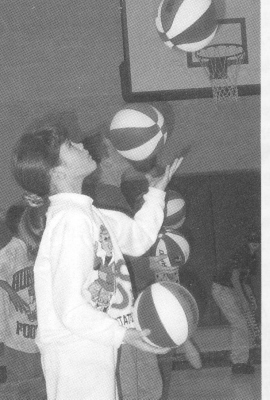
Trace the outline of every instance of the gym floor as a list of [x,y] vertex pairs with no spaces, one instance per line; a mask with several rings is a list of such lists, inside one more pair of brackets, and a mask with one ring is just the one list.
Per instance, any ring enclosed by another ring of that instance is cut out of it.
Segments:
[[[207,367],[200,370],[189,369],[185,370],[173,370],[168,399],[165,400],[257,400],[261,400],[261,366],[256,364],[256,370],[254,375],[242,375],[236,376],[231,374],[231,370],[229,366],[225,367]],[[1,400],[46,400],[43,383],[37,379],[36,382],[26,382],[22,383],[12,382],[0,385],[0,396]],[[262,397],[265,399],[270,397]]]
[[254,375],[240,375],[238,376],[232,375],[230,367],[203,368],[200,370],[191,369],[183,371],[173,371],[168,400],[251,400],[261,400],[261,369],[258,364]]
[[261,361],[261,349],[260,345],[254,346],[250,351],[250,361],[255,367],[255,374],[251,375],[232,375],[230,361],[230,331],[229,326],[225,325],[226,326],[199,328],[196,332],[193,339],[194,344],[200,349],[201,359],[203,367],[201,370],[194,370],[185,359],[184,355],[180,353],[174,356],[173,369],[170,385],[168,400],[258,400],[265,399],[270,397],[262,397],[261,390],[262,386]]
[[[199,328],[194,336],[193,341],[200,350],[201,357],[203,368],[200,370],[193,369],[186,360],[183,353],[178,353],[173,356],[173,368],[169,390],[166,400],[268,400],[270,397],[268,390],[265,386],[266,379],[263,379],[263,386],[262,383],[262,376],[261,357],[261,350],[260,346],[253,347],[250,352],[250,358],[255,367],[255,374],[251,375],[232,375],[231,372],[229,355],[230,353],[230,331],[228,326],[214,327]],[[45,393],[44,382],[39,378],[28,382],[16,382],[11,380],[5,384],[0,385],[0,400],[45,400]],[[265,356],[266,348],[262,355]]]

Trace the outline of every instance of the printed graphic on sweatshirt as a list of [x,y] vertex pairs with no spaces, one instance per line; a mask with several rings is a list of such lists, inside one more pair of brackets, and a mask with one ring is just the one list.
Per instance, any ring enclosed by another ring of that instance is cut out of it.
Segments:
[[111,240],[109,233],[104,225],[100,225],[99,241],[95,243],[95,258],[94,269],[98,271],[98,278],[90,285],[88,289],[91,295],[91,301],[94,306],[99,310],[105,312],[107,311],[110,305],[111,299],[115,291],[115,265],[112,259],[113,252],[113,248]]
[[[99,240],[95,245],[95,253],[94,270],[98,270],[98,278],[88,286],[88,290],[91,296],[91,304],[100,311],[107,312],[109,310],[123,310],[129,306],[132,297],[130,279],[124,260],[119,260],[115,262],[112,242],[108,231],[104,225],[100,226]],[[120,316],[119,323],[122,324],[130,324],[132,321],[130,316],[126,316],[123,322]]]
[[[28,304],[28,310],[26,313],[28,320],[33,323],[37,321],[36,300],[34,286],[34,276],[33,267],[31,266],[20,270],[14,273],[12,281],[12,287],[15,292]],[[21,321],[17,321],[17,325],[16,334],[22,335],[27,338],[35,338],[35,334],[37,327],[36,325],[26,324]]]

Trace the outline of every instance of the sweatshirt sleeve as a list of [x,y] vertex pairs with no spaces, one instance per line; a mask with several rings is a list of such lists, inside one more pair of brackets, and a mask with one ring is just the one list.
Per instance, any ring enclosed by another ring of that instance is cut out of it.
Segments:
[[122,253],[128,255],[136,257],[143,255],[155,242],[162,225],[164,217],[165,192],[156,188],[150,187],[148,192],[144,196],[145,201],[142,207],[135,215],[133,219],[124,214],[123,213],[109,210],[100,210],[105,217],[106,221],[109,225],[115,236]]
[[83,214],[70,212],[65,214],[55,226],[53,230],[51,238],[52,294],[55,310],[60,320],[67,329],[72,333],[82,338],[100,342],[105,345],[118,347],[121,345],[126,329],[120,326],[118,322],[106,314],[97,310],[88,303],[83,295],[83,286],[86,281],[93,270],[94,250],[94,245],[93,234],[91,224]]

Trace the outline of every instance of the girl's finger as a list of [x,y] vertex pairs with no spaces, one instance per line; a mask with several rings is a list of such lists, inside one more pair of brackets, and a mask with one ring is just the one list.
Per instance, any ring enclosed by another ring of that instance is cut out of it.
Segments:
[[171,178],[178,168],[182,162],[183,161],[183,157],[179,158],[181,159],[175,159],[171,167],[170,174],[170,178]]
[[150,329],[144,329],[144,330],[140,332],[140,336],[142,337],[146,337],[147,336],[151,333]]
[[177,168],[178,162],[180,160],[176,159],[175,159],[171,165],[171,169],[170,167],[171,171],[173,171]]
[[156,257],[156,261],[161,261],[168,257],[168,255],[167,254],[164,254],[160,255]]
[[180,166],[183,160],[183,157],[180,157],[177,162],[177,168]]
[[165,171],[165,172],[163,176],[163,181],[168,182],[170,175],[170,165],[167,165]]
[[165,174],[163,175],[169,175],[170,169],[170,165],[167,165],[165,170]]
[[180,158],[175,160],[174,165],[174,171],[176,171],[180,165],[183,160],[183,157]]

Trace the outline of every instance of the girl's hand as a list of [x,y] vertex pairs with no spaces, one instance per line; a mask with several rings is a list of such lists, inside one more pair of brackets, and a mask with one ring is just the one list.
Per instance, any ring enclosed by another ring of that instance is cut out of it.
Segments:
[[172,164],[173,165],[167,165],[165,171],[165,173],[161,176],[156,177],[152,177],[152,175],[148,174],[145,175],[149,183],[149,186],[154,187],[161,190],[165,190],[172,177],[182,162],[183,161],[183,157],[179,158],[176,158]]
[[29,305],[14,291],[13,292],[9,294],[10,301],[11,301],[14,306],[16,310],[22,313],[26,313],[30,311]]
[[179,265],[168,266],[166,265],[164,266],[161,261],[169,256],[167,254],[163,254],[165,255],[153,256],[149,257],[149,268],[156,273],[161,273],[172,274],[178,272],[179,268]]
[[124,343],[130,344],[131,345],[143,351],[152,353],[157,354],[165,354],[170,351],[170,348],[160,348],[152,345],[148,343],[144,340],[144,337],[148,336],[150,334],[150,330],[139,331],[135,329],[127,329],[126,333],[124,337]]

